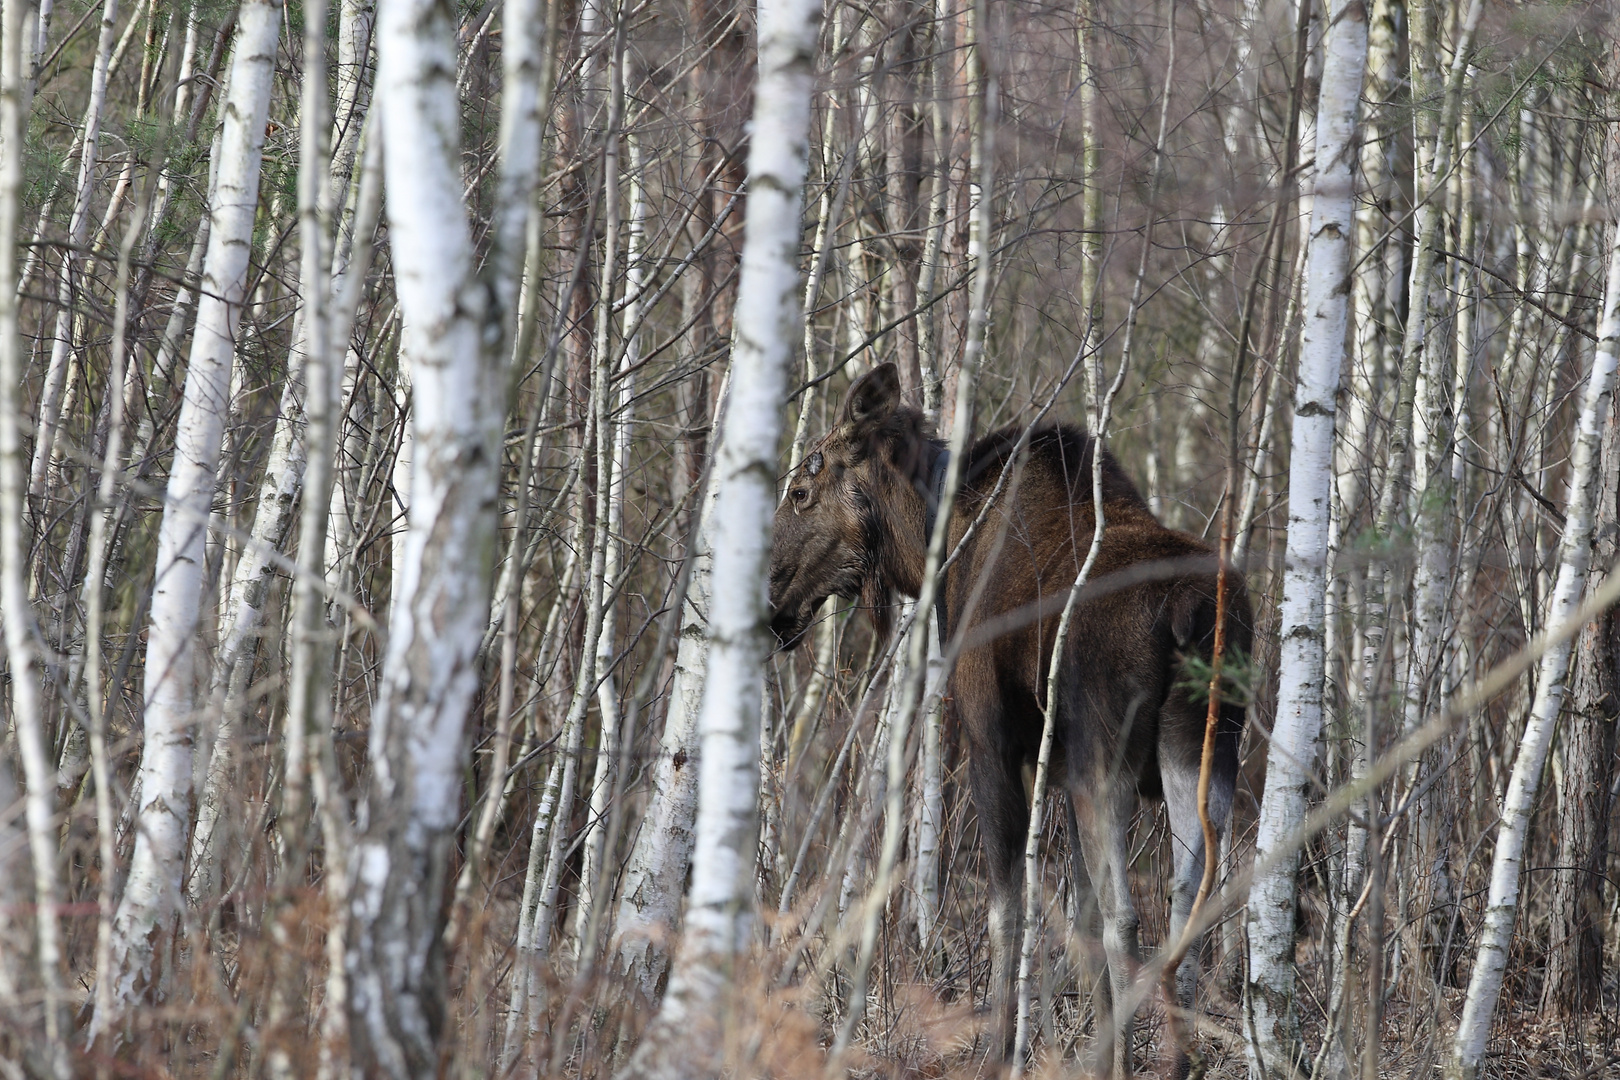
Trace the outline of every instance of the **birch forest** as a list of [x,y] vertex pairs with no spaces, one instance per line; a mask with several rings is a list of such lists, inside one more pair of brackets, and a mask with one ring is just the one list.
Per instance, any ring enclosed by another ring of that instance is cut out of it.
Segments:
[[[1258,1080],[1620,1077],[1620,34],[1611,0],[2,0],[0,56],[0,1078],[185,1078],[1248,1077]],[[1189,771],[1150,749],[1147,780],[1096,767],[1121,802],[1107,853],[1078,747],[1114,744],[1059,705],[1111,678],[1135,645],[1094,649],[1111,519],[1102,449],[1213,583],[1213,651],[1178,630],[1158,699],[1193,702]],[[1091,433],[1075,498],[1088,504],[1033,637],[961,613],[1004,587],[963,552],[1023,544],[1007,510],[1049,424]],[[1000,809],[983,788],[986,734],[968,706],[970,657],[1036,673]],[[812,506],[849,477],[838,440],[883,424],[915,432],[918,480]],[[856,551],[784,636],[786,581],[835,571],[804,537]],[[1002,428],[1006,451],[986,468],[976,441]],[[806,532],[837,511],[848,536]]]

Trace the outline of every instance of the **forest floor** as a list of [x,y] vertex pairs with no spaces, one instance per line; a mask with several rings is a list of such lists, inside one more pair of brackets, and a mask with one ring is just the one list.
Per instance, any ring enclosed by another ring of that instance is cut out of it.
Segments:
[[[1515,1008],[1503,998],[1480,1080],[1620,1080],[1620,985],[1612,981],[1605,989],[1603,1008],[1573,1023],[1532,1008]],[[1005,1076],[1007,1071],[986,1061],[976,1038],[983,1035],[985,1017],[961,1004],[945,1003],[921,987],[896,991],[895,1000],[906,1002],[890,1020],[887,1036],[865,1040],[871,1055],[849,1072],[862,1080],[882,1078],[985,1078]],[[1390,1080],[1439,1077],[1465,990],[1445,989],[1444,1024],[1435,1026],[1431,1006],[1413,1007],[1392,996],[1384,1017],[1378,1076]],[[1030,1080],[1088,1080],[1096,1074],[1088,1066],[1092,1043],[1091,1019],[1075,994],[1067,995],[1043,1035]],[[1241,1033],[1242,1013],[1237,999],[1218,991],[1203,1006],[1198,1044],[1208,1079],[1245,1080],[1249,1075]],[[1148,1005],[1138,1017],[1134,1058],[1140,1076],[1164,1075],[1157,1054],[1163,1035],[1163,1012]],[[789,1066],[771,1076],[810,1076],[818,1071],[793,1068],[791,1053],[772,1056]],[[1312,1051],[1321,1045],[1320,1025],[1306,1022],[1304,1036]],[[1311,1062],[1304,1063],[1301,1078],[1312,1075]],[[1353,1075],[1361,1076],[1359,1063],[1352,1063]]]

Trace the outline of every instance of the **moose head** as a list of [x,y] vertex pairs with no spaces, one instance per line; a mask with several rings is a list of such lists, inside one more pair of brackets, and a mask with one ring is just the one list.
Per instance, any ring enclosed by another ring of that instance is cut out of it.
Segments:
[[915,596],[920,587],[927,539],[925,535],[931,462],[941,451],[920,411],[903,405],[897,369],[891,362],[874,368],[851,385],[836,426],[819,440],[787,478],[787,492],[777,510],[770,578],[771,626],[783,648],[793,645],[804,634],[815,611],[828,596],[858,598],[884,629],[892,592]]

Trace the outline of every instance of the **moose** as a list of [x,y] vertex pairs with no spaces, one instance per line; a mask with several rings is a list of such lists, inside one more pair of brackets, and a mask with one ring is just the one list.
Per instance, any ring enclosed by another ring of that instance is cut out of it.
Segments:
[[[1174,849],[1170,936],[1180,938],[1200,882],[1206,855],[1197,797],[1208,704],[1187,674],[1192,657],[1210,661],[1217,620],[1217,557],[1200,539],[1162,526],[1112,454],[1102,451],[1104,530],[1097,560],[1076,604],[1061,658],[1051,657],[1063,607],[1091,546],[1095,525],[1092,436],[1069,425],[1037,426],[1020,450],[1021,427],[1007,426],[976,441],[959,466],[961,481],[947,524],[947,552],[956,548],[993,495],[994,501],[945,574],[939,611],[941,641],[961,643],[947,698],[966,743],[970,785],[988,868],[991,1048],[1005,1059],[1012,1048],[1025,838],[1030,815],[1023,774],[1039,752],[1050,663],[1060,662],[1051,775],[1069,796],[1083,859],[1071,860],[1088,877],[1101,921],[1111,1007],[1099,1002],[1099,1025],[1116,1077],[1131,1073],[1133,1018],[1128,995],[1139,962],[1138,919],[1130,893],[1127,830],[1140,798],[1164,800]],[[895,593],[918,596],[946,450],[918,410],[903,405],[895,365],[884,363],[852,383],[838,421],[791,473],[776,518],[769,586],[773,630],[784,649],[801,640],[821,602],[833,594],[881,611]],[[1220,830],[1231,812],[1245,708],[1226,700],[1220,708],[1206,811]],[[1229,571],[1226,583],[1228,648],[1248,653],[1252,637],[1250,604],[1241,575]],[[1191,1009],[1198,975],[1195,947],[1174,974],[1180,1006]],[[995,494],[998,476],[1017,455],[1018,481]],[[1169,1063],[1171,1075],[1184,1076],[1190,1064],[1177,1046]]]

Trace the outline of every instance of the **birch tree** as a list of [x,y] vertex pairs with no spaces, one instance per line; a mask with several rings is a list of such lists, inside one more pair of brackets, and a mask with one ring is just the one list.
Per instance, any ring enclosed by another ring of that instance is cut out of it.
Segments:
[[646,814],[626,866],[616,920],[617,966],[628,982],[650,1002],[657,1000],[657,987],[666,972],[690,864],[699,799],[700,761],[697,733],[702,704],[710,638],[707,624],[711,605],[710,531],[718,487],[711,484],[700,516],[690,578],[683,605],[665,721],[653,769],[651,794]]
[[[1563,858],[1554,874],[1548,934],[1549,946],[1542,998],[1542,1009],[1575,1017],[1598,1004],[1604,968],[1604,919],[1603,884],[1611,847],[1611,817],[1620,691],[1616,684],[1616,617],[1612,611],[1596,619],[1577,637],[1569,691],[1571,708],[1563,718],[1557,746],[1564,783],[1558,787],[1558,850]],[[1595,589],[1620,557],[1620,416],[1613,396],[1601,439],[1595,494],[1592,561],[1587,574],[1587,590]]]
[[[1519,905],[1520,879],[1530,821],[1553,732],[1563,703],[1572,644],[1566,637],[1548,649],[1537,666],[1535,698],[1517,750],[1497,832],[1483,924],[1461,1016],[1445,1070],[1448,1080],[1473,1080],[1479,1073],[1502,985]],[[1570,459],[1567,501],[1559,550],[1557,576],[1549,601],[1544,626],[1558,626],[1570,619],[1579,605],[1589,563],[1603,429],[1609,414],[1617,364],[1620,360],[1620,229],[1611,229],[1602,313],[1590,368],[1582,390],[1579,417]]]
[[[219,646],[214,657],[209,715],[216,724],[188,860],[187,895],[195,904],[212,893],[219,852],[214,842],[227,786],[231,781],[242,712],[273,576],[285,556],[301,494],[308,455],[305,432],[306,367],[308,358],[323,351],[311,345],[325,332],[310,323],[310,309],[306,302],[296,312],[288,368],[246,550],[236,566],[223,607]],[[348,206],[347,220],[336,225],[341,236],[352,226],[355,203],[349,200],[351,179],[365,113],[366,75],[362,52],[367,46],[375,9],[369,0],[348,0],[340,6],[337,95],[329,144],[331,151],[321,199]],[[349,245],[333,253],[328,272],[341,281],[347,269]]]
[[[279,0],[247,0],[241,8],[219,145],[219,160],[198,311],[159,537],[146,659],[144,742],[137,781],[141,795],[133,860],[113,926],[112,968],[97,977],[115,980],[114,1007],[121,1010],[154,989],[156,942],[165,938],[180,890],[186,826],[190,816],[192,731],[196,718],[196,640],[203,586],[205,529],[208,524],[230,387],[236,329],[243,301],[259,185],[260,164],[281,16]],[[90,1038],[110,1030],[117,1017],[95,1014]]]
[[[68,234],[69,249],[59,276],[58,295],[59,307],[52,339],[51,357],[38,410],[38,432],[29,472],[29,495],[36,502],[45,496],[48,469],[54,454],[57,431],[74,343],[74,299],[82,258],[81,251],[88,238],[102,123],[105,110],[108,78],[116,36],[118,0],[104,0],[101,11],[97,46],[91,76],[91,87],[81,135],[78,177]],[[41,38],[43,42],[48,14],[41,21]]]
[[586,944],[605,845],[608,804],[612,797],[618,746],[620,713],[609,673],[614,653],[615,622],[605,593],[619,573],[620,553],[614,529],[615,517],[622,521],[622,484],[619,476],[618,425],[611,417],[610,400],[612,395],[615,277],[624,222],[621,187],[621,129],[624,113],[622,38],[622,11],[613,9],[606,131],[604,135],[604,240],[594,346],[592,401],[597,471],[596,530],[593,542],[593,604],[600,610],[593,635],[588,629],[587,646],[594,652],[579,690],[595,689],[600,720],[595,769],[588,795],[588,815],[575,926],[576,958],[583,959],[594,951],[594,942]]
[[[5,4],[0,31],[0,591],[9,679],[8,712],[26,777],[25,808],[27,842],[32,858],[33,904],[38,971],[43,992],[44,1026],[51,1075],[64,1079],[70,1075],[65,1043],[69,1032],[62,974],[63,963],[57,914],[59,896],[53,777],[45,743],[40,696],[41,666],[33,637],[35,629],[26,583],[25,490],[20,405],[23,366],[19,319],[17,240],[23,169],[22,143],[27,111],[23,75],[24,4]],[[19,1005],[13,974],[0,989],[11,1012]],[[14,795],[9,761],[0,765],[0,788],[8,798]],[[6,934],[8,944],[16,946],[23,936]],[[21,889],[7,901],[21,901]],[[21,867],[16,866],[16,880],[22,881]]]
[[[478,653],[488,621],[507,362],[525,216],[538,171],[539,137],[534,84],[510,78],[506,90],[493,248],[484,277],[477,272],[462,192],[455,27],[450,10],[432,0],[394,0],[381,7],[378,23],[378,92],[392,255],[412,378],[412,457],[408,526],[391,611],[387,654],[367,751],[373,774],[358,821],[349,935],[350,1027],[360,1065],[395,1075],[436,1075],[446,978],[441,947],[449,855],[460,813],[460,777],[466,752],[463,727],[479,680]],[[531,58],[538,25],[533,6],[514,2],[505,29],[519,58]]]
[[[1317,122],[1316,163],[1306,273],[1305,319],[1295,396],[1289,483],[1289,518],[1281,613],[1278,699],[1256,841],[1257,861],[1288,841],[1304,817],[1309,780],[1322,720],[1324,666],[1323,625],[1336,399],[1346,348],[1357,113],[1367,54],[1366,10],[1360,0],[1335,0],[1326,39]],[[1288,1076],[1297,1061],[1297,1020],[1294,1007],[1295,858],[1274,860],[1252,883],[1248,910],[1250,1039],[1248,1050],[1250,1073],[1255,1077]]]
[[753,893],[753,839],[758,787],[758,732],[765,659],[771,649],[765,596],[775,505],[776,454],[783,425],[782,410],[797,328],[802,192],[808,170],[809,116],[821,5],[811,0],[771,0],[758,10],[759,70],[748,164],[749,192],[736,322],[735,361],[714,480],[716,484],[708,668],[699,723],[701,747],[699,798],[690,894],[681,944],[662,1006],[623,1076],[713,1076],[723,1051],[724,1016],[738,1005],[727,992],[729,971],[747,946]]

